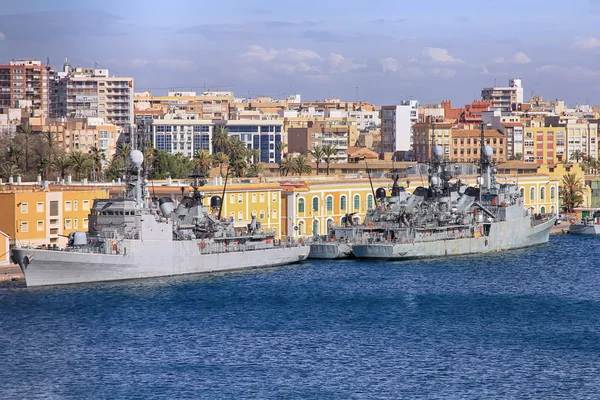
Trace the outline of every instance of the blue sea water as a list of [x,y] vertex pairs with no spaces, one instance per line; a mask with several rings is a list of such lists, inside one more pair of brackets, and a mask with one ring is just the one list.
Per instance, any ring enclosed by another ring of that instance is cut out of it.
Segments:
[[600,267],[596,253],[600,243],[597,238],[563,236],[552,238],[550,244],[530,249],[488,255],[390,263],[312,261],[287,267],[207,276],[192,276],[47,288],[28,288],[10,283],[0,287],[0,399],[141,399],[152,398],[179,399],[277,398],[304,399],[595,399],[600,398]]

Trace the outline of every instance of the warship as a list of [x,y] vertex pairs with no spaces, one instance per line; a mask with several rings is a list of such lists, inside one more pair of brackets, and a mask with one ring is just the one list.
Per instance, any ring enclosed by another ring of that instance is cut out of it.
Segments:
[[592,215],[593,216],[583,217],[580,221],[572,223],[569,227],[568,233],[575,235],[590,235],[594,236],[596,235],[600,235],[600,210],[596,210]]
[[88,232],[75,232],[69,235],[67,247],[57,250],[40,248],[16,247],[10,251],[12,260],[20,266],[24,274],[27,286],[55,285],[169,276],[277,266],[299,262],[307,258],[310,246],[288,242],[282,243],[277,241],[274,232],[264,230],[255,217],[243,233],[236,232],[232,221],[221,219],[221,197],[212,197],[211,202],[220,209],[217,216],[211,215],[203,204],[204,195],[198,190],[205,182],[200,175],[194,175],[193,193],[183,197],[177,206],[169,196],[148,202],[147,182],[142,171],[143,153],[134,149],[130,154],[130,160],[133,167],[128,171],[126,195],[117,199],[95,199],[90,213]]
[[355,213],[347,213],[342,219],[340,227],[329,227],[331,232],[327,235],[317,236],[310,240],[310,252],[308,258],[313,259],[344,259],[353,257],[352,248],[353,244],[360,241],[362,227],[358,225],[354,221],[353,217]]
[[353,254],[358,259],[395,260],[493,252],[526,247],[547,243],[550,231],[556,220],[555,215],[536,218],[525,208],[516,184],[510,183],[499,184],[496,179],[497,170],[493,162],[493,148],[486,146],[482,126],[480,143],[478,187],[468,187],[457,180],[455,184],[450,184],[449,162],[445,157],[441,146],[433,145],[428,171],[429,187],[418,186],[411,195],[400,189],[385,202],[380,195],[378,207],[366,215],[365,224],[372,229],[364,229],[361,243],[353,245]]

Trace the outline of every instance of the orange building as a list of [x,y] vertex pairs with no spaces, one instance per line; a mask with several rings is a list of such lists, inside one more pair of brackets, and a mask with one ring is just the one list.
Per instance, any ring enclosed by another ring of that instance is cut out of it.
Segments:
[[[480,144],[481,130],[454,129],[452,132],[452,146],[451,159],[456,162],[476,162],[480,156]],[[485,144],[493,148],[493,159],[497,162],[504,162],[506,159],[506,139],[504,135],[498,131],[494,130],[484,130]]]

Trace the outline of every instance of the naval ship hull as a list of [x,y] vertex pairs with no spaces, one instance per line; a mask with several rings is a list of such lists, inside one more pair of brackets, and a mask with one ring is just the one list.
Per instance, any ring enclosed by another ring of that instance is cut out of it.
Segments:
[[528,247],[548,243],[550,230],[555,222],[555,217],[532,227],[530,218],[524,218],[519,220],[496,222],[492,224],[489,235],[477,237],[428,241],[408,243],[396,243],[388,242],[356,244],[352,249],[355,257],[359,259],[384,260],[395,260],[429,258],[473,254],[495,252]]
[[577,223],[570,225],[568,233],[575,235],[600,235],[600,225],[596,224],[590,224]]
[[309,246],[286,247],[280,246],[264,249],[203,254],[197,241],[177,241],[169,242],[148,240],[140,241],[123,240],[122,245],[123,253],[119,255],[17,248],[12,250],[12,259],[21,266],[28,287],[37,286],[54,285],[123,280],[249,269],[284,265],[298,262],[306,259],[309,252]]
[[352,246],[347,243],[328,242],[324,243],[314,243],[310,245],[310,252],[308,258],[313,259],[343,259],[353,257]]

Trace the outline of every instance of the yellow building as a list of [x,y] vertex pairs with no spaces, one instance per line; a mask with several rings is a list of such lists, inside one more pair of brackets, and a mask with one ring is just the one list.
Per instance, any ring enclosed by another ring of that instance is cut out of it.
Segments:
[[22,187],[0,190],[0,207],[4,210],[0,215],[0,230],[8,234],[11,239],[11,244],[19,243],[24,245],[28,244],[37,245],[45,244],[60,245],[64,244],[69,233],[79,230],[87,230],[87,220],[90,208],[94,198],[107,198],[107,191],[99,190],[79,189],[75,187],[62,187],[47,191],[30,188]]
[[10,264],[10,237],[6,234],[4,232],[0,232],[0,265]]

